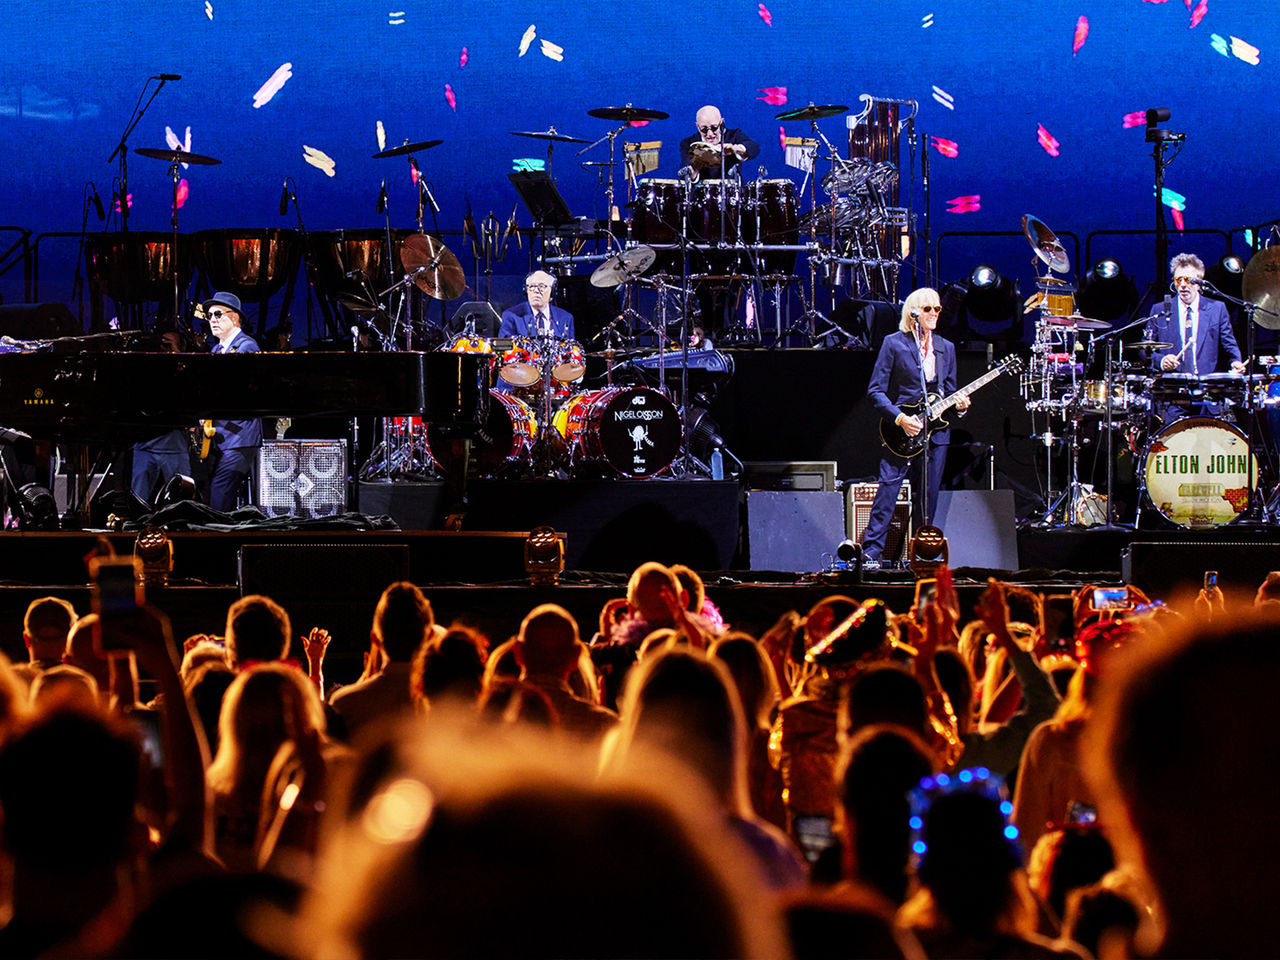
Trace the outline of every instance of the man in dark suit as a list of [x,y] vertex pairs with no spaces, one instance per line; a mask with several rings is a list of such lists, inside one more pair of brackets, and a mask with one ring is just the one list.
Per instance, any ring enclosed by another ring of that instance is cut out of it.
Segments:
[[[1205,267],[1199,256],[1181,252],[1169,261],[1173,277],[1171,288],[1178,296],[1155,306],[1146,326],[1146,339],[1173,344],[1170,349],[1153,354],[1152,365],[1157,373],[1166,374],[1180,373],[1200,377],[1216,372],[1221,358],[1225,355],[1233,372],[1242,374],[1245,369],[1225,304],[1219,301],[1201,298],[1200,283],[1205,273]],[[1182,416],[1204,413],[1214,416],[1218,411],[1217,405],[1196,403],[1171,403],[1156,412],[1167,422]]]
[[536,271],[528,275],[525,282],[526,301],[503,312],[498,337],[548,337],[560,340],[575,340],[573,316],[566,310],[549,303],[556,282],[553,276],[543,271]]
[[[261,420],[225,420],[213,419],[212,424],[215,432],[210,457],[212,462],[209,498],[210,507],[227,513],[236,508],[238,496],[250,472],[262,439]],[[243,314],[239,298],[231,293],[217,292],[203,305],[211,332],[218,341],[212,349],[212,353],[246,353],[259,352],[259,344],[241,329]]]
[[722,156],[726,176],[740,165],[759,155],[761,146],[737,128],[727,129],[718,107],[708,105],[701,108],[696,115],[697,132],[684,139],[680,144],[681,176],[696,181],[704,177],[717,178],[721,176]]
[[[928,287],[911,292],[902,306],[899,331],[884,337],[867,390],[878,416],[902,428],[911,437],[928,428],[922,415],[909,414],[900,407],[923,400],[922,382],[930,394],[945,397],[957,389],[957,368],[955,346],[935,333],[941,310],[938,292]],[[877,489],[863,539],[864,569],[878,569],[899,489],[913,462],[924,460],[927,465],[927,503],[921,498],[921,484],[917,479],[913,492],[913,509],[917,527],[930,522],[935,512],[950,430],[941,430],[931,435],[926,456],[904,459],[885,449],[880,460]],[[962,414],[971,405],[968,396],[957,401],[956,410]]]

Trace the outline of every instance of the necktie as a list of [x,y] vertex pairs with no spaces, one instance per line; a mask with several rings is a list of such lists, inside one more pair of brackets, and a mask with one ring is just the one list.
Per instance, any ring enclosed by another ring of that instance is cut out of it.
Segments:
[[1184,344],[1188,344],[1188,352],[1190,356],[1192,371],[1193,373],[1198,372],[1196,366],[1196,348],[1194,332],[1194,316],[1191,306],[1185,308],[1183,328],[1183,338]]
[[546,315],[540,312],[535,316],[535,330],[539,333],[545,334],[549,332]]

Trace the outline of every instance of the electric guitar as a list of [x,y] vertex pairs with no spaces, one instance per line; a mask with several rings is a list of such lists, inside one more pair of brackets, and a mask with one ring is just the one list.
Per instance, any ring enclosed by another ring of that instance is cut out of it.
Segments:
[[915,456],[925,449],[930,435],[949,427],[949,423],[940,417],[962,398],[969,396],[1004,373],[1015,374],[1021,372],[1022,362],[1018,356],[1011,354],[986,373],[943,399],[931,394],[927,401],[901,405],[902,412],[909,416],[922,413],[925,426],[916,436],[909,436],[901,426],[889,421],[881,420],[879,427],[882,443],[894,454],[905,459]]

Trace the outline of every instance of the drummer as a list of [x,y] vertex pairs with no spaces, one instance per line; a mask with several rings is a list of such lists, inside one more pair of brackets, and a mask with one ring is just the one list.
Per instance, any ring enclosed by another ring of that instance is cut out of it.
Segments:
[[[697,111],[695,122],[697,132],[681,141],[680,148],[681,164],[680,177],[696,182],[704,177],[717,178],[721,175],[721,146],[723,143],[723,164],[726,175],[744,163],[758,156],[760,152],[760,145],[737,128],[727,129],[718,108],[708,104]],[[696,147],[699,143],[707,146]]]
[[[1146,339],[1171,344],[1169,348],[1153,353],[1152,364],[1158,374],[1185,374],[1197,379],[1215,372],[1222,356],[1229,359],[1231,372],[1242,374],[1246,368],[1232,330],[1229,314],[1223,302],[1200,297],[1200,284],[1205,274],[1204,262],[1195,254],[1179,253],[1170,260],[1172,276],[1171,290],[1178,295],[1172,302],[1166,300],[1154,307],[1146,328]],[[1213,404],[1174,402],[1159,414],[1167,422],[1174,418],[1196,414],[1215,415],[1221,411]]]
[[556,280],[552,275],[540,270],[527,275],[524,286],[527,301],[503,312],[498,337],[532,337],[571,340],[575,340],[574,318],[569,312],[550,303]]

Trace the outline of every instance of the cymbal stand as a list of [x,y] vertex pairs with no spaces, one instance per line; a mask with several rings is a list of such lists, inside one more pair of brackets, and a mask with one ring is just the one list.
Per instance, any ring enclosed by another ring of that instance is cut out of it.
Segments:
[[[426,206],[430,204],[433,222],[433,233],[439,238],[440,230],[438,221],[439,207],[428,183],[422,175],[415,156],[411,155],[408,158],[412,179],[416,185],[417,199],[416,226],[419,233],[424,234],[424,217]],[[447,322],[447,303],[440,299],[440,320],[437,328],[443,332]],[[406,349],[412,349],[413,328],[411,321],[406,328]],[[424,305],[422,311],[424,319],[426,321],[430,303]]]
[[[136,104],[133,114],[128,122],[119,142],[106,162],[111,163],[118,153],[120,157],[120,171],[118,198],[121,217],[121,232],[128,232],[129,204],[129,195],[127,183],[127,140],[151,104],[164,86],[166,81],[163,77],[148,77],[139,97],[140,109]],[[146,95],[147,87],[154,78],[160,81],[144,105],[141,99]]]
[[577,152],[574,156],[580,156],[607,139],[609,144],[609,174],[606,186],[607,208],[607,220],[612,225],[614,218],[614,208],[615,186],[614,182],[615,154],[615,140],[617,136],[630,128],[630,123],[624,123]]
[[180,163],[176,160],[170,165],[169,172],[172,183],[172,200],[171,223],[172,230],[171,267],[173,278],[173,322],[177,325],[182,314],[179,273],[178,228],[178,193],[180,181]]

